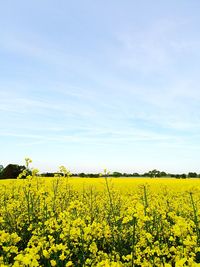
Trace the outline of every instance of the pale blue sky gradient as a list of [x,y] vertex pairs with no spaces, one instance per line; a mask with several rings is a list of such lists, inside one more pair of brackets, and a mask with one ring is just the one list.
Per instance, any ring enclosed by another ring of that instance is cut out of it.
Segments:
[[16,163],[23,164],[24,158],[28,156],[33,159],[33,166],[43,171],[56,171],[60,165],[64,165],[74,172],[100,172],[105,168],[111,171],[134,172],[143,172],[155,168],[169,172],[184,172],[195,171],[200,173],[199,155],[200,151],[200,36],[199,32],[200,22],[200,1],[189,0],[169,1],[104,1],[70,1],[62,0],[54,1],[40,0],[28,1],[22,0],[14,1],[8,0],[0,2],[0,164]]

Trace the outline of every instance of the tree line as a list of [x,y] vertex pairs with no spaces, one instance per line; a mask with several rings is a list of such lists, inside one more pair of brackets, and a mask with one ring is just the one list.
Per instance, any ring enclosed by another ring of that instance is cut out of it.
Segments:
[[[200,178],[200,174],[198,174],[195,172],[193,172],[178,174],[167,173],[163,171],[160,171],[156,169],[149,171],[142,174],[136,173],[138,172],[130,173],[125,173],[117,172],[117,171],[107,174],[107,176],[116,178],[119,177],[149,177],[153,178],[172,177],[179,179],[194,178]],[[14,164],[9,164],[4,168],[3,165],[0,165],[0,179],[7,179],[12,178],[16,179],[23,171],[27,169],[27,166]],[[96,178],[101,177],[101,174],[91,173],[86,173],[83,172],[79,173],[72,173],[71,176],[78,177],[83,177]],[[53,177],[60,174],[59,172],[45,172],[47,173],[43,173],[39,174],[39,176],[44,177]]]

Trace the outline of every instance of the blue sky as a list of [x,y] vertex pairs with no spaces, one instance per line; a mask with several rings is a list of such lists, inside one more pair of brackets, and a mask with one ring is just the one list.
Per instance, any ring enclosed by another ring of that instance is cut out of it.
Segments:
[[22,0],[14,1],[9,0],[0,2],[0,164],[16,163],[23,164],[25,156],[33,159],[33,166],[43,171],[56,171],[60,165],[64,165],[74,172],[100,172],[105,168],[111,171],[142,172],[155,168],[171,172],[179,172],[200,171],[199,159],[200,145],[200,37],[199,33],[200,17],[200,2],[196,0],[160,1],[104,1],[74,1],[58,0],[28,1]]

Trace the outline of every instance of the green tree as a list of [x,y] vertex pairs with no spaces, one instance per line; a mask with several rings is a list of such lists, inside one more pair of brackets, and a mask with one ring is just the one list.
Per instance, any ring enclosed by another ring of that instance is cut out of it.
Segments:
[[86,174],[82,172],[81,174],[80,172],[78,176],[81,177],[86,177]]
[[113,172],[112,176],[115,177],[122,177],[122,173],[118,172]]
[[198,176],[196,172],[189,172],[188,175],[189,178],[197,178],[197,176]]
[[155,169],[153,170],[148,172],[148,176],[151,177],[155,177],[153,178],[157,177],[160,177],[160,171],[159,171]]
[[166,177],[167,175],[167,173],[163,171],[160,172],[160,177]]
[[20,166],[16,164],[11,164],[7,165],[2,171],[1,174],[1,178],[4,179],[8,179],[17,178],[19,174],[23,172],[24,169],[25,171],[25,166]]
[[2,172],[4,168],[3,165],[0,165],[0,174]]

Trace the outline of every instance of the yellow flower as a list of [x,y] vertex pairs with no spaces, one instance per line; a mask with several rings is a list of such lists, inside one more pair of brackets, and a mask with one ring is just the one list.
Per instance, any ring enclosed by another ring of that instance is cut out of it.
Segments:
[[73,266],[73,265],[72,261],[68,261],[65,266],[65,267],[69,267]]
[[56,261],[55,260],[51,260],[50,263],[52,267],[55,266],[56,266]]
[[66,257],[63,252],[59,257],[59,259],[63,261]]
[[45,258],[49,259],[50,257],[49,252],[47,250],[43,250],[43,254]]

